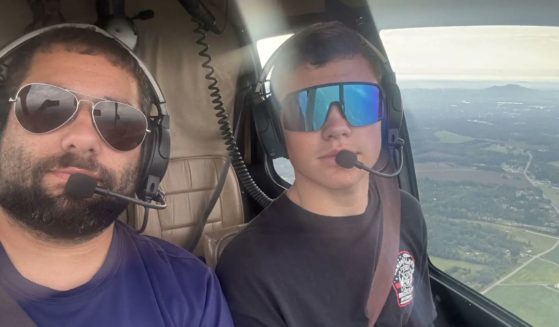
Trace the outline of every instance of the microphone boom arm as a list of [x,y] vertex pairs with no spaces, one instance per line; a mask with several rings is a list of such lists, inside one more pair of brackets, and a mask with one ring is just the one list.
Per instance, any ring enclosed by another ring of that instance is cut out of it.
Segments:
[[167,205],[165,201],[161,202],[161,204],[155,204],[144,201],[131,197],[130,197],[116,193],[106,189],[98,187],[95,187],[95,193],[102,195],[110,196],[114,197],[130,202],[143,206],[147,208],[158,209],[163,209],[167,207]]
[[357,156],[353,153],[346,150],[340,151],[336,157],[336,163],[343,168],[350,169],[354,167],[364,170],[368,172],[384,178],[388,178],[395,177],[399,175],[403,167],[403,147],[405,143],[404,139],[398,138],[396,142],[396,147],[399,148],[399,157],[400,161],[398,167],[396,171],[392,173],[384,173],[373,169],[367,166],[363,163],[357,160]]

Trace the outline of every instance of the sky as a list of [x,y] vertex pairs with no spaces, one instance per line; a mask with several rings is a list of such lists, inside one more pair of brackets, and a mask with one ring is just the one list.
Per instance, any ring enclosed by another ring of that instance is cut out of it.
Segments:
[[[559,82],[559,27],[503,26],[476,26],[472,27],[444,27],[383,30],[380,35],[393,69],[396,73],[399,80],[484,80],[552,82]],[[266,60],[271,54],[289,35],[259,41],[257,47],[262,60]]]
[[483,27],[420,28],[412,29],[386,30],[381,32],[381,37],[389,58],[399,78],[404,79],[421,79],[425,78],[446,79],[509,80],[528,80],[532,81],[547,80],[559,81],[559,27],[497,26],[481,26]]

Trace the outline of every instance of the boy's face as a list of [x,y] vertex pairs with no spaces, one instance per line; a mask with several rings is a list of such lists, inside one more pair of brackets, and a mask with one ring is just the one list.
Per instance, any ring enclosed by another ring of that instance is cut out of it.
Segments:
[[[289,131],[284,128],[285,140],[288,154],[295,171],[296,183],[309,183],[331,189],[344,189],[351,188],[364,183],[368,183],[367,172],[357,169],[346,169],[337,165],[335,161],[336,154],[342,150],[348,150],[357,154],[358,160],[371,167],[375,164],[379,156],[381,147],[381,121],[361,127],[352,127],[344,118],[337,105],[333,104],[325,122],[320,130],[312,132]],[[287,74],[276,87],[275,94],[280,103],[290,93],[313,86],[330,83],[355,82],[378,83],[377,79],[368,62],[361,56],[357,55],[351,58],[343,58],[332,61],[322,67],[316,68],[310,65],[303,65],[296,68],[291,74]]]

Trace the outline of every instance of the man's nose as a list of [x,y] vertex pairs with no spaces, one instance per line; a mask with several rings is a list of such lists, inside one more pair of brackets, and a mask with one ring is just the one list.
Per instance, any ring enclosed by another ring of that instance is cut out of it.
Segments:
[[322,129],[322,135],[324,139],[337,139],[344,136],[347,137],[351,135],[351,128],[349,124],[342,114],[341,109],[339,104],[332,103],[329,109],[328,115]]
[[61,129],[63,133],[61,144],[62,147],[65,151],[74,152],[81,155],[87,154],[91,155],[99,152],[102,141],[93,123],[91,116],[92,104],[88,101],[80,101],[78,110],[73,119],[68,125]]

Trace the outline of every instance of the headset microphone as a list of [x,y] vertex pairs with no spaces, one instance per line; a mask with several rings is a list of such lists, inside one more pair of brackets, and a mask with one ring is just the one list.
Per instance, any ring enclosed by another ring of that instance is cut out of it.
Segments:
[[397,176],[401,172],[403,164],[403,144],[399,143],[398,147],[400,148],[400,164],[398,168],[395,172],[389,174],[374,170],[363,163],[357,160],[357,155],[352,152],[347,150],[343,150],[338,153],[335,159],[338,166],[348,169],[355,167],[384,178],[389,178]]
[[154,204],[124,195],[110,191],[110,190],[97,186],[95,179],[87,175],[79,173],[77,173],[70,176],[65,187],[65,194],[69,195],[75,198],[87,198],[93,196],[94,193],[114,197],[140,205],[146,208],[159,209],[164,209],[167,205],[164,199],[158,200],[159,204]]

